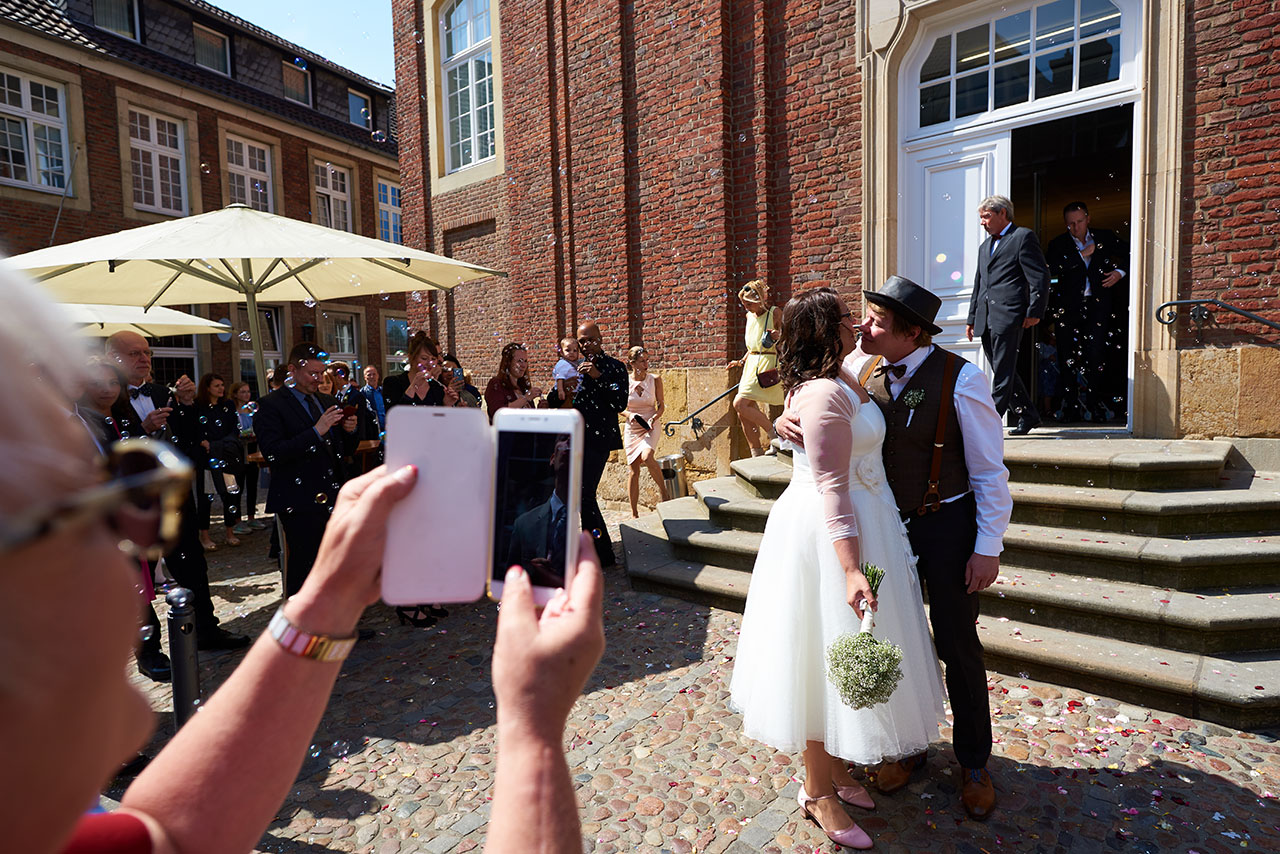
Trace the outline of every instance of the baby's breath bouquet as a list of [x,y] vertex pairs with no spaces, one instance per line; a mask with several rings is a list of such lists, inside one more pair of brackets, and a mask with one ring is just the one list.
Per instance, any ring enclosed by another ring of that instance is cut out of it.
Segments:
[[[900,666],[903,655],[901,648],[889,642],[876,639],[871,633],[873,615],[871,609],[866,607],[859,632],[855,634],[845,634],[836,639],[827,651],[828,679],[837,689],[843,702],[854,709],[868,708],[886,702],[892,695],[902,678]],[[883,570],[865,561],[861,568],[873,593],[877,593],[884,574]]]

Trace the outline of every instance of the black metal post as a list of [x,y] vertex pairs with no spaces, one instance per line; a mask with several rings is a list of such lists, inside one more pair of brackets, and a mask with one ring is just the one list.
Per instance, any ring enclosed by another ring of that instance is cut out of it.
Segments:
[[200,693],[196,634],[194,620],[193,594],[188,589],[179,587],[170,591],[165,599],[170,607],[167,617],[170,643],[175,730],[180,729],[195,712],[200,700]]

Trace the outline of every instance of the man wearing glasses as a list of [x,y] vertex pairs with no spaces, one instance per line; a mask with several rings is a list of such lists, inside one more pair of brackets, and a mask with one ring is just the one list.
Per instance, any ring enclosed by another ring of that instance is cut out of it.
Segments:
[[[147,382],[152,370],[152,352],[145,338],[133,332],[119,332],[107,339],[106,354],[120,365],[128,385],[128,394],[112,409],[115,418],[124,436],[164,438],[190,457],[201,437],[194,405],[196,387],[189,377],[182,375],[171,392],[165,385]],[[177,583],[192,592],[198,645],[199,650],[239,649],[248,646],[249,640],[245,635],[232,634],[219,627],[214,611],[208,579],[208,568],[198,534],[194,492],[189,488],[181,510],[181,524],[176,547],[165,555],[165,561]],[[150,672],[142,667],[145,658],[139,657],[140,670],[150,677],[163,679],[168,668],[159,652],[157,635],[155,655],[148,653],[145,660],[156,667]]]

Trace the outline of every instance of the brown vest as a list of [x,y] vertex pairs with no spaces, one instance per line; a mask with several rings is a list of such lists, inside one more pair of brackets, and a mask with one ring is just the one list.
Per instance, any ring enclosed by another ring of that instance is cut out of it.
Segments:
[[[867,391],[880,407],[886,422],[883,456],[887,479],[900,512],[914,512],[922,508],[927,491],[942,398],[946,352],[936,346],[911,377],[895,401],[886,394],[884,377],[869,376],[864,384]],[[949,410],[938,491],[942,501],[963,494],[970,489],[959,422],[953,405]],[[966,361],[956,356],[957,365],[950,388],[944,391],[954,394],[954,383]],[[914,398],[919,399],[908,424],[910,409],[906,402]]]

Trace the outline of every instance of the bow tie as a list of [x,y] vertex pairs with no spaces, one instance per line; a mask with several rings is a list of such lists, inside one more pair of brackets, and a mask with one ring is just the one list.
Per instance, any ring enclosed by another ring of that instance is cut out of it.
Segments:
[[131,399],[136,400],[140,395],[143,391],[143,387],[130,387],[128,391]]
[[885,364],[876,368],[873,375],[880,378],[886,374],[891,374],[898,379],[905,375],[906,369],[906,365],[891,365]]

